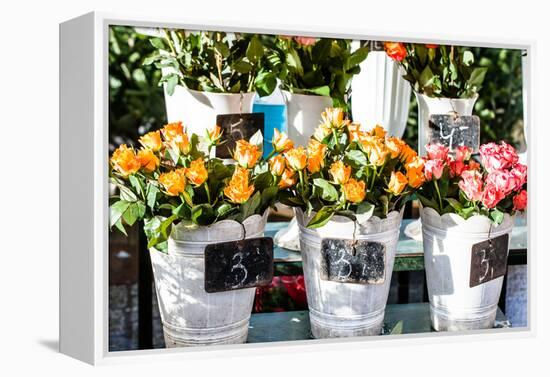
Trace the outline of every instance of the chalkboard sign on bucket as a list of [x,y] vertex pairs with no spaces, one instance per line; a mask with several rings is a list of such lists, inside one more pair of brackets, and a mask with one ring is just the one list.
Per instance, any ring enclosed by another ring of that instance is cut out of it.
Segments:
[[205,291],[209,293],[219,292],[268,285],[271,281],[273,277],[273,239],[268,237],[261,237],[249,239],[217,243],[207,245],[205,249]]
[[448,146],[451,151],[455,149],[459,146],[466,146],[472,148],[474,153],[478,152],[480,140],[480,119],[476,116],[459,116],[455,114],[435,114],[430,116],[429,123],[428,139],[430,144],[437,143]]
[[264,113],[238,113],[234,114],[225,114],[217,115],[216,120],[216,124],[222,129],[222,139],[224,143],[216,147],[216,156],[220,158],[231,158],[231,153],[235,148],[237,140],[244,139],[249,140],[259,129],[264,135]]
[[470,274],[470,287],[474,287],[505,275],[507,267],[508,245],[509,237],[508,233],[503,235],[484,241],[472,245],[471,265]]
[[345,283],[372,284],[382,284],[385,280],[385,245],[382,243],[363,240],[352,240],[329,238],[324,238],[321,243],[321,279]]

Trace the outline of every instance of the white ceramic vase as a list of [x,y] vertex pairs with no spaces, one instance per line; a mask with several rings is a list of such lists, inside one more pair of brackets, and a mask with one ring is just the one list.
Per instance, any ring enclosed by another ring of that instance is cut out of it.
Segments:
[[[159,307],[163,328],[165,343],[167,348],[189,346],[243,343],[247,340],[249,319],[251,314],[255,292],[255,287],[214,293],[205,292],[204,261],[204,251],[207,244],[243,239],[243,230],[242,225],[232,220],[224,220],[209,226],[201,226],[194,230],[187,230],[180,225],[174,226],[169,240],[167,254],[151,248],[150,252]],[[247,238],[262,237],[264,232],[268,211],[263,216],[254,215],[244,220]]]
[[351,105],[353,121],[361,124],[363,129],[370,130],[378,124],[385,128],[389,134],[398,137],[402,137],[406,127],[408,115],[411,92],[410,84],[403,79],[400,67],[383,51],[371,51],[361,65],[361,72],[352,79],[352,87]]
[[514,219],[506,214],[502,223],[495,227],[488,217],[477,215],[466,220],[454,213],[445,214],[441,217],[433,208],[421,208],[422,231],[425,267],[430,305],[430,315],[433,328],[438,331],[451,331],[472,330],[493,328],[504,275],[476,286],[470,288],[470,281],[472,246],[477,243],[506,234],[510,235],[514,224]]
[[165,99],[167,118],[169,122],[182,121],[188,133],[194,133],[200,136],[204,136],[205,130],[213,127],[216,123],[216,116],[220,114],[245,113],[250,113],[252,109],[255,92],[245,93],[215,93],[192,90],[179,85],[176,85],[174,93],[170,96],[165,90]]
[[296,146],[307,146],[308,142],[310,138],[321,121],[321,114],[327,107],[332,107],[333,103],[332,99],[326,96],[322,96],[298,94],[284,90],[282,91],[287,109],[288,135],[294,142]]
[[432,114],[446,114],[455,112],[460,116],[465,116],[472,115],[473,109],[478,96],[477,94],[471,98],[433,98],[417,92],[415,92],[418,105],[418,152],[420,156],[424,156],[426,153],[425,147],[428,142],[429,119]]

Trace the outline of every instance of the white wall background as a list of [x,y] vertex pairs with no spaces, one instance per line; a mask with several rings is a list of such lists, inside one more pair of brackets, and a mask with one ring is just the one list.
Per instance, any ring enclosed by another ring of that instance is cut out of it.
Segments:
[[[495,2],[469,1],[362,1],[355,5],[350,1],[315,1],[312,5],[295,0],[251,1],[82,0],[69,2],[53,1],[6,0],[0,3],[0,126],[0,256],[0,374],[4,376],[54,374],[78,376],[99,375],[120,376],[203,375],[231,375],[229,369],[238,367],[238,375],[340,375],[352,371],[364,376],[374,374],[439,376],[490,375],[542,375],[535,370],[548,371],[549,327],[548,302],[550,251],[543,237],[547,227],[548,201],[545,197],[548,169],[542,153],[549,136],[548,97],[550,63],[547,12],[540,1],[503,1]],[[407,33],[418,32],[470,37],[521,38],[536,39],[538,47],[534,77],[536,111],[531,129],[539,152],[532,159],[540,163],[530,166],[530,197],[532,210],[536,203],[537,221],[531,225],[539,236],[538,248],[531,247],[530,252],[536,253],[536,290],[532,292],[535,300],[538,332],[536,337],[518,340],[470,342],[460,339],[442,344],[432,339],[416,345],[349,351],[330,354],[317,352],[236,360],[201,361],[94,368],[56,353],[58,326],[58,23],[92,10],[116,11],[142,15],[155,14],[217,20],[223,19],[300,25],[304,24],[363,27],[375,30]],[[538,196],[534,197],[535,174]]]

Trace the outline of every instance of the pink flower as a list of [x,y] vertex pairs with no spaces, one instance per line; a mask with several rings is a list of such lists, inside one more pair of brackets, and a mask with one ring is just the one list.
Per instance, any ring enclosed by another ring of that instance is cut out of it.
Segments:
[[481,156],[482,164],[488,172],[510,168],[517,163],[519,158],[514,148],[504,142],[499,145],[491,142],[480,146],[479,151]]
[[445,166],[443,160],[437,159],[433,160],[429,160],[425,162],[424,167],[424,173],[427,181],[431,181],[433,179],[440,179],[442,175]]
[[455,160],[458,161],[462,161],[469,160],[471,156],[472,152],[472,149],[466,146],[460,146],[455,149]]
[[448,156],[449,149],[445,146],[440,144],[428,144],[427,146],[426,144],[426,149],[427,155],[430,160],[435,160],[437,159],[442,160],[446,160]]
[[513,190],[517,191],[521,189],[526,182],[527,184],[527,166],[520,163],[518,163],[510,170],[510,174],[512,178],[515,182],[515,186]]
[[455,160],[457,161],[452,161],[449,163],[450,169],[451,177],[460,176],[467,168],[463,161]]
[[304,46],[310,46],[315,44],[317,40],[316,38],[310,37],[296,36],[298,37],[294,37],[295,41],[300,44]]
[[489,209],[495,208],[500,201],[505,198],[505,194],[494,185],[492,184],[487,184],[483,192],[481,200],[485,207]]
[[527,190],[523,190],[520,192],[513,198],[514,210],[522,211],[523,210],[527,207]]
[[462,174],[462,180],[458,183],[459,187],[470,201],[480,201],[482,197],[483,191],[483,184],[482,177],[480,173],[474,170],[465,170]]
[[502,192],[505,196],[512,192],[515,188],[517,183],[508,170],[495,170],[488,174],[486,180],[486,184],[495,186],[498,190]]

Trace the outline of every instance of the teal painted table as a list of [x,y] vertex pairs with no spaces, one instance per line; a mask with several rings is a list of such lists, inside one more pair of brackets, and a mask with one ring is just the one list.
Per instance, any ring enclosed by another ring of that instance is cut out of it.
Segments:
[[[424,269],[423,256],[423,249],[422,242],[411,238],[405,235],[404,230],[406,226],[416,220],[410,219],[404,219],[402,223],[395,261],[394,267],[394,271],[418,271]],[[527,242],[527,232],[526,219],[518,216],[511,236],[510,245],[509,265],[518,264],[526,264]],[[278,247],[274,248],[275,270],[277,275],[292,275],[301,274],[301,256],[300,252]],[[285,227],[289,223],[283,222],[273,222],[267,224],[265,235],[273,237],[277,231]]]
[[[312,339],[309,320],[309,316],[307,311],[291,311],[287,312],[267,313],[251,314],[247,343],[275,342],[280,341],[303,340]],[[433,331],[431,328],[428,303],[412,303],[410,304],[404,304],[388,305],[386,308],[382,335],[388,335],[395,329],[394,334],[402,334],[425,333]],[[511,327],[509,322],[500,309],[498,308],[495,328],[506,328]],[[397,326],[399,322],[401,326]],[[400,331],[397,329],[401,327]]]

